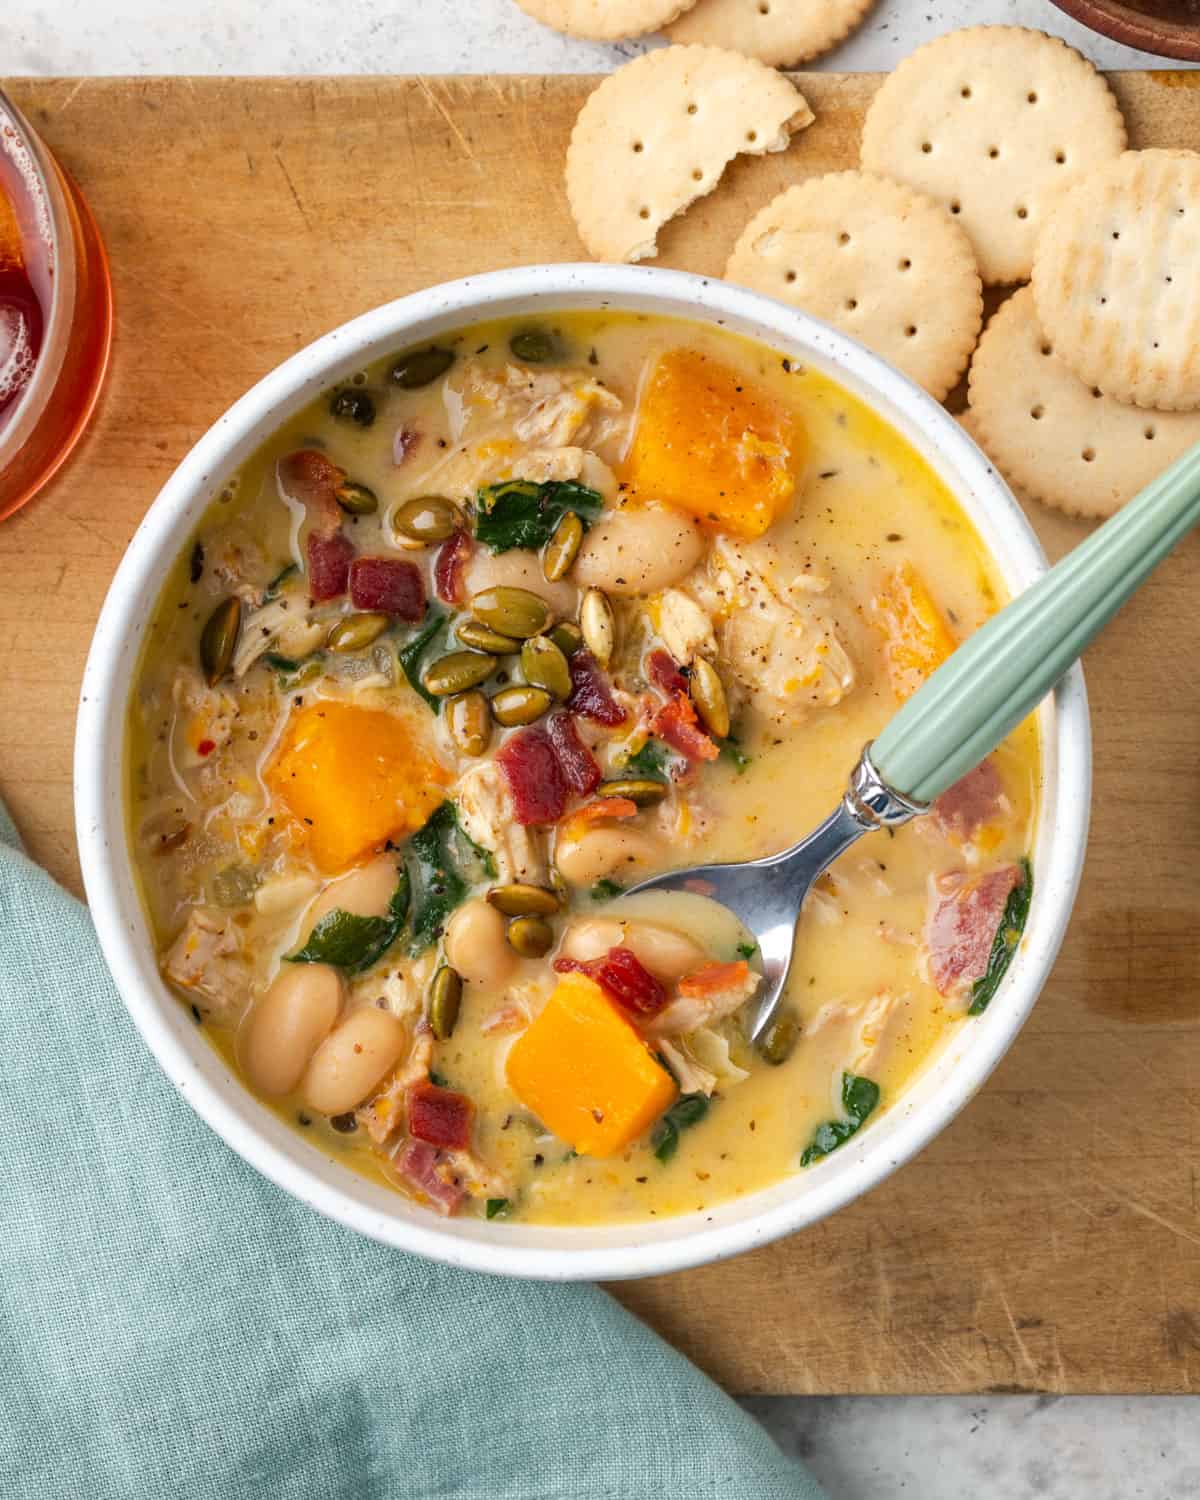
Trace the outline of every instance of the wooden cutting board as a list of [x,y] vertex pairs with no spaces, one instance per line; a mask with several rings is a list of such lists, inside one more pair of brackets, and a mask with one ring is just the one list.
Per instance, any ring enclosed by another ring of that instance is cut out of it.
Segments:
[[[1094,825],[1086,877],[1063,956],[1030,1022],[983,1093],[922,1156],[865,1199],[808,1232],[725,1264],[616,1289],[619,1296],[734,1392],[1184,1392],[1200,1388],[1200,786],[1200,540],[1189,539],[1088,656],[1096,741]],[[73,461],[42,497],[0,528],[0,787],[34,855],[75,891],[80,889],[69,796],[74,708],[90,632],[123,547],[167,474],[215,417],[256,379],[316,335],[376,304],[435,281],[502,266],[582,257],[558,180],[566,139],[589,80],[564,78],[18,81],[7,85],[87,191],[112,253],[118,319],[113,372],[95,424]],[[818,117],[784,155],[735,164],[719,191],[663,233],[661,263],[716,274],[746,219],[785,184],[855,163],[861,118],[878,80],[816,73],[798,78]],[[1134,144],[1200,148],[1199,75],[1116,75]],[[1031,519],[1055,556],[1086,534],[1084,527],[1036,507]]]

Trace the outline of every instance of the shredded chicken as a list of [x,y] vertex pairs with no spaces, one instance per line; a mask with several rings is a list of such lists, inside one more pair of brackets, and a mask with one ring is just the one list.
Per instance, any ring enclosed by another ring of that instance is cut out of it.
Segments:
[[448,1150],[443,1153],[443,1158],[438,1168],[439,1175],[444,1175],[446,1180],[456,1181],[468,1195],[474,1198],[508,1198],[512,1196],[513,1190],[511,1179],[505,1174],[488,1166],[475,1152],[468,1150]]
[[693,1032],[721,1020],[741,1007],[757,990],[762,976],[749,969],[744,978],[726,988],[699,995],[680,995],[655,1016],[645,1028],[646,1034],[655,1037],[673,1036]]
[[656,1045],[665,1058],[683,1093],[702,1093],[709,1097],[719,1088],[728,1090],[751,1075],[732,1061],[728,1039],[712,1028],[702,1028],[694,1032],[671,1040],[660,1038]]
[[277,649],[289,659],[296,660],[308,655],[320,645],[327,627],[325,622],[312,620],[299,595],[289,594],[271,600],[249,614],[243,622],[232,660],[234,676],[240,679],[266,651]]
[[409,1088],[428,1079],[432,1061],[434,1037],[431,1028],[421,1023],[415,1030],[408,1057],[391,1075],[380,1092],[356,1111],[356,1119],[376,1145],[383,1146],[398,1135],[404,1124],[406,1095]]
[[239,934],[231,918],[204,907],[193,907],[189,912],[185,926],[163,958],[163,969],[168,980],[188,992],[199,1009],[212,1014],[227,1015],[240,1006],[248,990],[248,974],[242,955]]
[[489,1035],[519,1032],[525,1030],[545,1003],[545,993],[539,985],[530,981],[520,981],[506,989],[503,1003],[489,1014],[480,1024],[480,1030],[485,1035]]
[[716,656],[717,646],[713,624],[707,612],[689,595],[679,589],[668,589],[650,604],[650,614],[658,634],[672,657],[682,665],[688,665],[697,654]]
[[514,804],[502,772],[492,761],[485,761],[472,766],[459,778],[454,794],[462,828],[469,838],[495,856],[498,879],[502,882],[516,881],[545,884],[548,878],[547,858],[542,833],[517,822]]
[[915,1005],[911,996],[882,989],[866,1000],[855,1004],[842,1000],[831,1001],[822,1007],[805,1031],[806,1043],[813,1047],[824,1047],[831,1051],[839,1069],[877,1080],[897,1049],[911,1025],[915,1012]]
[[172,687],[172,696],[176,711],[172,747],[175,764],[181,770],[189,770],[204,765],[215,751],[227,744],[231,737],[238,710],[236,699],[222,688],[208,688],[197,671],[191,668],[182,668],[176,673]]

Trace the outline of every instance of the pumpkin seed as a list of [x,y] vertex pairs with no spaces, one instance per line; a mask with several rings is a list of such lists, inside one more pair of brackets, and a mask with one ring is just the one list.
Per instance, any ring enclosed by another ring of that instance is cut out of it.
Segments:
[[559,648],[568,660],[582,646],[582,633],[578,625],[572,621],[562,621],[548,632],[550,638]]
[[457,971],[444,964],[436,972],[430,986],[428,1014],[431,1028],[436,1039],[440,1041],[447,1040],[454,1031],[460,1012],[463,988],[463,982]]
[[335,490],[335,496],[340,507],[351,516],[374,514],[378,508],[378,498],[370,488],[362,484],[350,481],[343,484]]
[[368,392],[352,388],[344,388],[335,392],[329,403],[329,410],[334,417],[351,422],[363,428],[372,426],[376,417],[376,409],[374,400]]
[[230,596],[217,605],[203,628],[200,639],[200,659],[206,681],[211,688],[228,672],[239,635],[241,622],[241,600],[236,596]]
[[604,782],[596,788],[596,796],[606,798],[621,798],[631,800],[639,807],[648,807],[662,802],[669,790],[666,782],[648,778],[624,778]]
[[537,686],[518,685],[502,689],[491,697],[490,704],[492,715],[499,724],[506,727],[530,724],[542,716],[552,705],[553,699],[549,692]]
[[508,942],[519,955],[526,958],[542,958],[548,953],[554,942],[554,932],[550,923],[543,918],[536,916],[523,916],[515,919],[508,925],[507,934]]
[[536,327],[519,331],[510,338],[509,345],[512,354],[524,363],[535,364],[550,363],[564,358],[566,350],[562,340],[550,330]]
[[521,649],[521,641],[494,630],[477,620],[468,619],[460,622],[456,628],[457,637],[465,646],[499,656],[519,653]]
[[487,895],[488,902],[505,915],[510,917],[529,916],[549,916],[555,914],[562,904],[558,895],[552,890],[532,884],[518,882],[491,888]]
[[424,545],[444,541],[463,527],[462,513],[451,500],[436,495],[414,497],[397,508],[392,517],[393,529],[410,540]]
[[801,1028],[797,1018],[792,1012],[784,1010],[779,1013],[757,1040],[755,1045],[765,1061],[774,1066],[781,1065],[791,1054],[799,1040]]
[[390,377],[393,383],[407,390],[419,389],[432,383],[447,372],[456,360],[456,353],[449,349],[433,346],[403,355],[391,367]]
[[543,575],[549,582],[563,579],[573,565],[584,535],[584,527],[581,519],[575,512],[567,511],[562,516],[544,550],[542,558]]
[[447,727],[452,739],[462,753],[474,757],[484,754],[491,740],[492,724],[490,709],[485,695],[477,691],[468,691],[451,699],[447,706]]
[[327,649],[344,654],[362,650],[374,643],[391,624],[391,617],[385,613],[371,612],[348,614],[333,624],[326,639]]
[[614,652],[616,635],[615,620],[611,605],[603,592],[595,588],[589,588],[585,594],[580,611],[580,625],[584,644],[601,667],[607,667],[610,663]]
[[520,658],[522,673],[527,683],[547,690],[556,698],[567,699],[573,689],[569,665],[567,659],[559,648],[548,636],[540,635],[525,641],[520,650]]
[[422,684],[428,692],[436,697],[449,697],[479,686],[497,669],[497,660],[492,656],[470,651],[459,651],[450,653],[434,661],[425,668],[421,676]]
[[474,595],[471,600],[471,611],[476,618],[500,633],[522,639],[541,634],[548,625],[550,612],[546,602],[536,594],[518,587],[495,586]]
[[711,734],[720,741],[729,735],[731,724],[726,694],[719,674],[710,662],[702,656],[696,656],[691,664],[689,682],[689,694],[700,718]]

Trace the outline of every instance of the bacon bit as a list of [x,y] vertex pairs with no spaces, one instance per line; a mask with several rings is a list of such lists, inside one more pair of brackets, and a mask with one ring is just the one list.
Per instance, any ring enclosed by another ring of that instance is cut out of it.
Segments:
[[644,966],[630,948],[616,945],[603,957],[585,961],[562,957],[554,961],[555,971],[561,973],[575,971],[583,973],[597,982],[615,1000],[626,1009],[643,1016],[654,1015],[666,1005],[668,997],[665,987]]
[[573,687],[566,704],[567,710],[608,727],[614,727],[625,722],[627,714],[614,697],[607,677],[591,654],[581,648],[570,657],[570,668]]
[[344,594],[348,584],[350,564],[354,556],[354,548],[348,538],[338,530],[328,534],[314,530],[309,533],[306,546],[308,563],[309,593],[314,602],[322,602]]
[[597,799],[573,812],[569,821],[572,825],[576,823],[585,824],[602,819],[623,819],[636,816],[639,810],[638,806],[631,799],[619,797],[610,797]]
[[402,426],[396,432],[393,441],[393,464],[398,467],[403,465],[416,449],[420,441],[420,433],[414,429]]
[[452,1215],[467,1195],[457,1181],[451,1181],[441,1174],[445,1169],[441,1151],[427,1142],[409,1139],[392,1159],[399,1176],[422,1197],[429,1201],[440,1213]]
[[682,997],[704,999],[742,987],[748,982],[750,972],[747,960],[739,960],[727,963],[712,962],[685,976],[678,983],[678,992]]
[[346,482],[346,473],[325,454],[317,449],[300,449],[281,458],[277,466],[277,483],[286,496],[310,509],[313,526],[325,536],[336,532],[340,523],[341,513],[336,497],[336,490]]
[[648,654],[645,661],[645,667],[648,681],[668,697],[672,697],[677,693],[687,694],[687,680],[674,659],[665,650],[655,649]]
[[1022,881],[1022,870],[1012,863],[971,879],[943,883],[928,922],[925,936],[930,977],[939,993],[948,995],[979,978],[986,972],[993,943],[1011,893]]
[[934,819],[942,832],[960,841],[970,840],[980,828],[997,816],[1003,796],[1003,783],[992,758],[988,758],[945,791],[934,803],[931,810]]
[[387,614],[411,622],[418,622],[423,618],[426,606],[424,584],[419,570],[415,564],[405,560],[377,557],[359,557],[354,559],[349,568],[349,591],[354,609]]
[[469,1147],[474,1107],[467,1095],[428,1082],[420,1082],[410,1088],[407,1095],[408,1131],[415,1138],[445,1149],[457,1150]]
[[196,748],[199,755],[206,757],[212,753],[216,748],[216,742],[209,738],[201,740],[198,744]]
[[439,599],[446,603],[456,605],[464,603],[464,578],[466,566],[474,552],[474,542],[468,533],[459,530],[443,544],[438,552],[434,568],[435,591]]
[[716,743],[698,727],[699,721],[692,703],[685,693],[679,693],[658,710],[651,722],[651,732],[689,760],[714,760],[720,753]]
[[523,825],[557,823],[562,817],[569,799],[570,789],[552,741],[543,726],[532,726],[513,735],[498,750],[495,758],[506,778],[513,798],[517,821]]
[[556,713],[547,720],[545,727],[568,786],[573,793],[580,796],[590,795],[600,783],[602,774],[599,766],[589,750],[579,737],[574,721],[567,713]]

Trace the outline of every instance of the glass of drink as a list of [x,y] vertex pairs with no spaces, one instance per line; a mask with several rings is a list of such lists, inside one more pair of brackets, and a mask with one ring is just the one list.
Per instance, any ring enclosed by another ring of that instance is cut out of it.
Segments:
[[94,408],[108,361],[112,322],[111,289],[107,261],[94,219],[76,186],[10,99],[0,90],[0,520],[28,501],[63,463],[79,439]]

